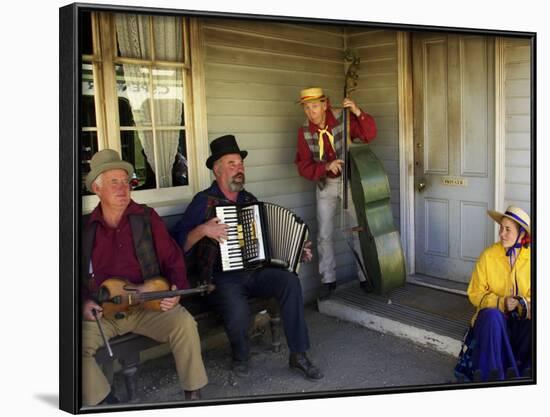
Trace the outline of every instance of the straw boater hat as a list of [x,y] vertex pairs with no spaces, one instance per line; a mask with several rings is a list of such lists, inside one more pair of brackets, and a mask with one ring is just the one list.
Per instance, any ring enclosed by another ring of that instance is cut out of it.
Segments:
[[215,161],[227,154],[240,154],[242,159],[244,160],[249,152],[240,150],[235,138],[233,135],[224,135],[224,136],[217,138],[210,143],[211,152],[211,156],[206,160],[206,166],[210,169],[212,169]]
[[296,102],[301,104],[314,101],[323,101],[327,99],[322,89],[317,87],[313,87],[315,88],[309,88],[302,90],[301,89],[300,98],[300,99]]
[[490,217],[495,221],[500,224],[504,216],[514,221],[526,230],[529,235],[531,234],[530,229],[530,218],[521,208],[513,206],[509,206],[503,214],[497,211],[489,210],[487,212]]
[[93,192],[92,188],[92,184],[99,175],[105,171],[117,169],[122,169],[126,171],[130,177],[133,175],[134,170],[131,164],[122,160],[117,152],[111,149],[104,149],[93,155],[90,164],[91,170],[87,175],[85,180],[86,188],[91,192]]

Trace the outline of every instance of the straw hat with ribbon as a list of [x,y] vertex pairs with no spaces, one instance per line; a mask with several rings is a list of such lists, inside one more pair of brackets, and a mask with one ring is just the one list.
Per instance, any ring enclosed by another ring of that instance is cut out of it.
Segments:
[[[509,206],[503,214],[497,211],[489,210],[487,212],[490,217],[497,223],[501,224],[503,218],[505,217],[510,219],[517,223],[520,227],[520,232],[518,235],[514,244],[506,250],[506,255],[510,257],[510,262],[512,266],[512,257],[516,255],[516,249],[520,249],[525,244],[529,244],[530,240],[530,218],[521,208],[513,206]],[[529,236],[524,236],[521,242],[519,242],[522,230],[525,230]]]
[[528,215],[521,208],[514,206],[509,206],[504,213],[498,212],[499,211],[488,210],[487,213],[494,221],[500,224],[504,216],[514,221],[521,227],[526,230],[529,235],[531,234],[530,229],[530,219]]
[[315,87],[313,88],[308,88],[300,91],[300,99],[295,103],[303,104],[308,102],[319,101],[325,101],[327,98],[322,89],[322,88]]

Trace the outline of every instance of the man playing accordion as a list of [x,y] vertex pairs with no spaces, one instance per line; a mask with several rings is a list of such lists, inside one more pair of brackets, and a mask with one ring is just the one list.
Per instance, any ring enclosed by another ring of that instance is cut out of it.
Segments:
[[[305,320],[301,284],[297,276],[293,273],[283,269],[265,266],[251,270],[223,271],[219,245],[228,239],[228,226],[220,221],[216,214],[216,206],[252,203],[258,201],[252,194],[244,190],[245,178],[245,170],[243,162],[248,152],[240,150],[234,136],[226,135],[216,139],[210,144],[211,155],[206,162],[207,167],[213,171],[215,180],[210,187],[196,194],[186,210],[181,221],[175,226],[173,233],[176,240],[181,246],[186,254],[195,256],[201,279],[207,280],[211,278],[216,288],[208,297],[214,308],[222,315],[226,332],[232,347],[232,369],[237,376],[247,376],[249,371],[249,358],[250,350],[248,336],[249,316],[248,297],[274,298],[278,301],[287,342],[290,353],[289,364],[291,369],[300,371],[309,379],[322,379],[323,375],[317,367],[313,365],[305,354],[310,346],[307,326]],[[311,251],[306,244],[302,259],[308,262],[312,257]]]

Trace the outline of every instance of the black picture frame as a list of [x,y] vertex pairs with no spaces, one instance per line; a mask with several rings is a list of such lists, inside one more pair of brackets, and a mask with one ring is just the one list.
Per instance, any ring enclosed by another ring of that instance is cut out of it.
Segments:
[[[80,191],[79,122],[80,102],[80,90],[79,13],[89,11],[134,12],[148,14],[170,14],[201,17],[216,17],[301,23],[317,23],[331,25],[354,25],[385,29],[415,31],[440,31],[491,36],[509,36],[529,39],[531,44],[531,212],[533,239],[536,243],[536,161],[537,115],[536,111],[537,95],[537,34],[532,32],[509,31],[372,22],[275,16],[139,7],[76,3],[59,8],[59,39],[60,97],[59,110],[60,148],[59,152],[60,170],[59,184],[60,190],[59,208],[60,212],[59,305],[60,314],[59,325],[60,336],[59,347],[60,362],[59,377],[59,409],[75,414],[86,412],[133,410],[189,406],[189,404],[139,404],[115,409],[83,410],[80,393],[80,309],[78,303],[80,288],[80,250],[82,202]],[[451,385],[434,387],[428,386],[410,387],[394,390],[363,390],[353,393],[333,393],[327,396],[346,396],[401,392],[405,393],[438,390],[464,389],[468,387]],[[321,398],[327,397],[326,393],[322,395],[309,394],[252,399],[238,399],[228,402],[219,400],[218,404]],[[533,328],[537,323],[536,244],[532,250]],[[518,385],[537,384],[536,348],[533,358],[533,376],[527,381],[520,381]],[[537,345],[536,330],[533,334],[533,347]],[[485,383],[480,387],[495,387],[493,383]]]

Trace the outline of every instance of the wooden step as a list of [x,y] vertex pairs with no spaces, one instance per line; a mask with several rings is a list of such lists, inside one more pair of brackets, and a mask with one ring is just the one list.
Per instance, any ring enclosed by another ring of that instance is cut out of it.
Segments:
[[467,329],[475,309],[464,295],[424,286],[408,283],[403,287],[395,289],[385,296],[368,294],[358,287],[355,282],[338,288],[329,299],[318,302],[319,311],[325,314],[345,320],[355,322],[371,329],[407,338],[416,343],[428,346],[452,355],[457,355],[460,349],[462,338]]

